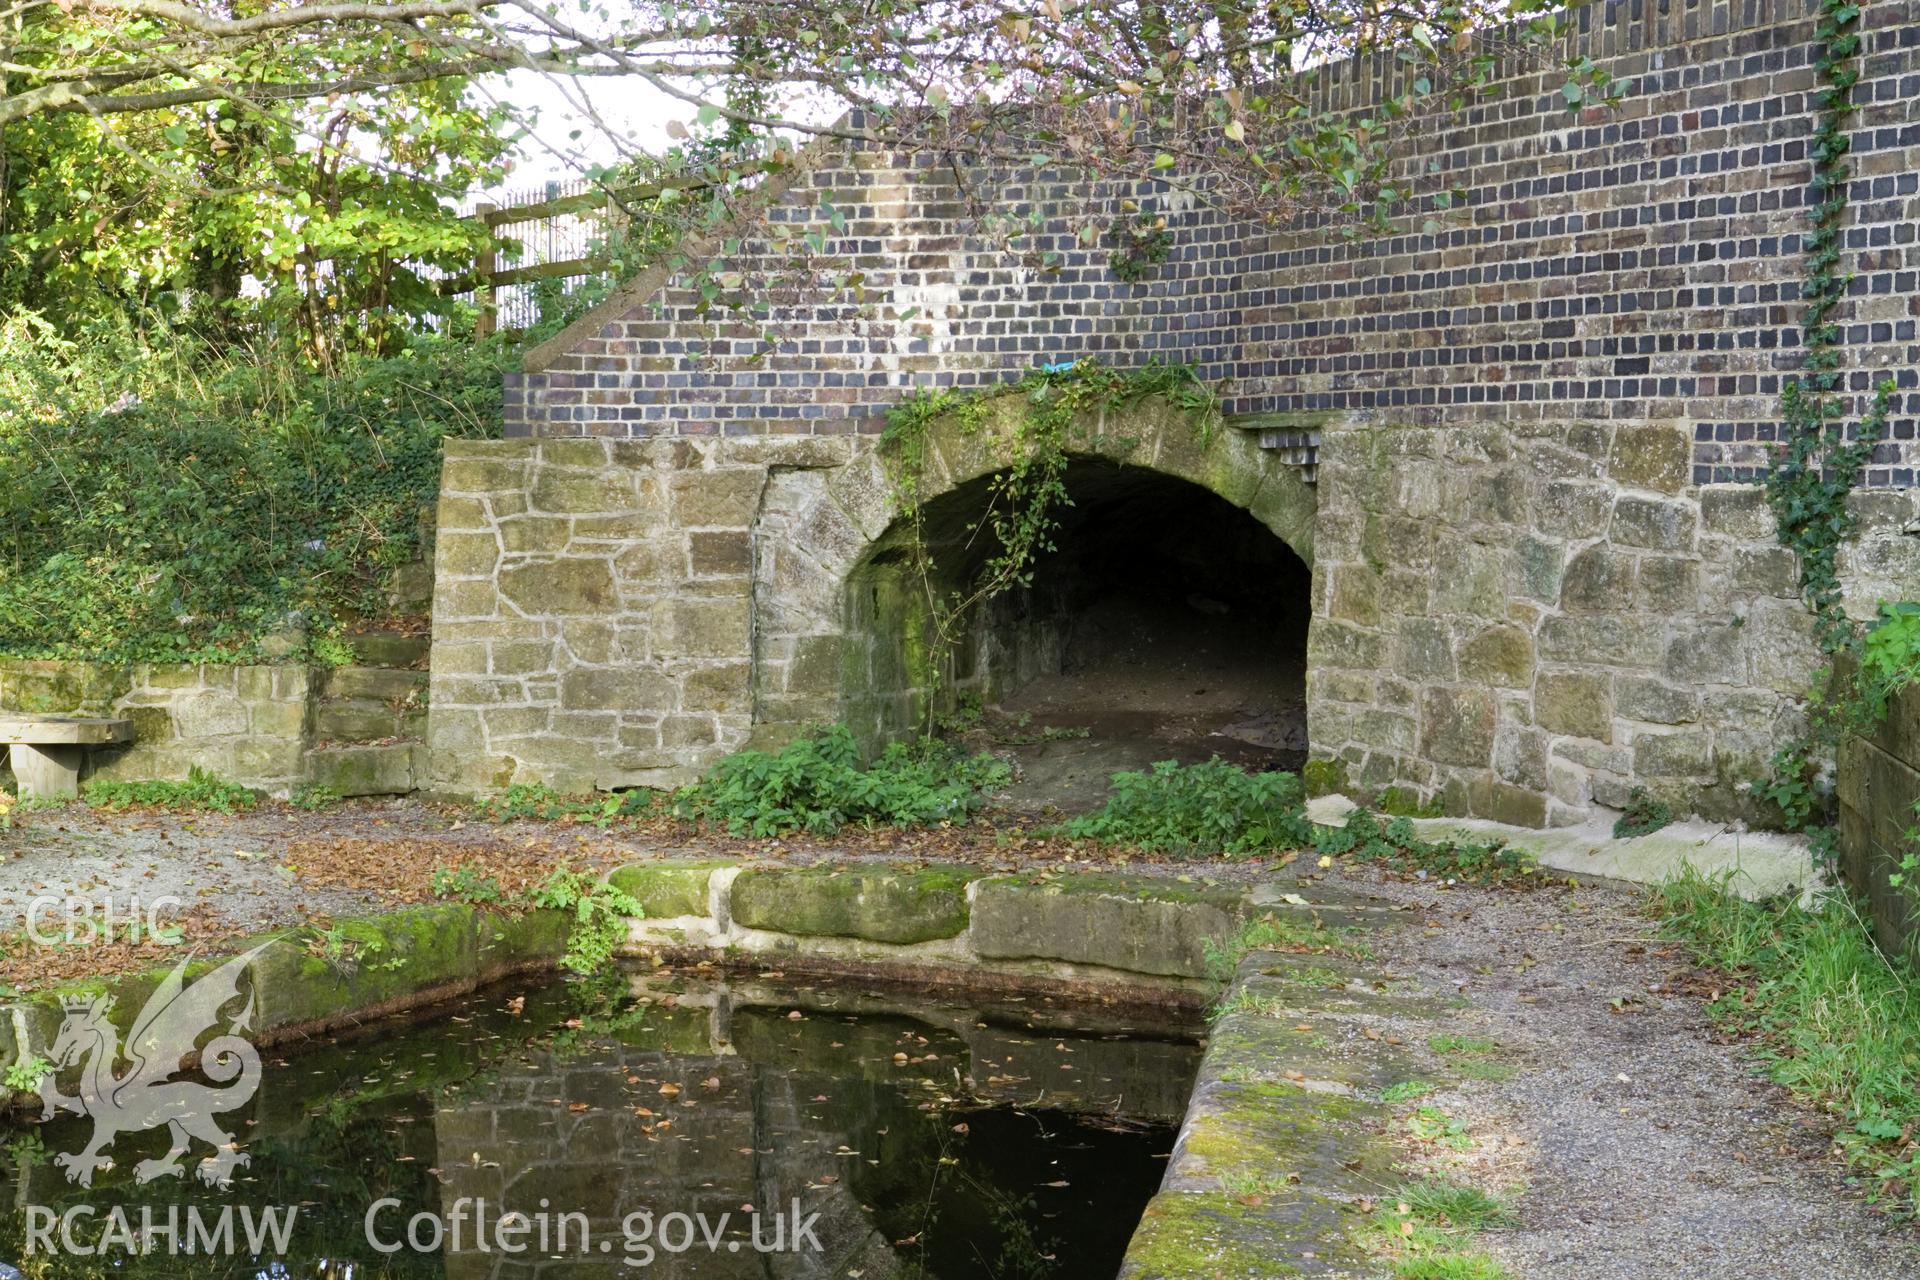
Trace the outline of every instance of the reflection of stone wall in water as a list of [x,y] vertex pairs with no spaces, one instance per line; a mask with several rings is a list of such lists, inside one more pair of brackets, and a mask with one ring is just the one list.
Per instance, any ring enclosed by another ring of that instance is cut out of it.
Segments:
[[[963,1090],[978,1099],[1093,1112],[1120,1110],[1168,1128],[1178,1120],[1198,1055],[1189,1043],[1032,1035],[987,1024],[971,1009],[929,1023],[897,1017],[850,1018],[815,1009],[791,1019],[787,1006],[738,1005],[722,992],[647,1010],[638,1025],[569,1053],[544,1053],[511,1066],[442,1105],[435,1118],[443,1216],[463,1197],[486,1198],[488,1220],[510,1212],[586,1213],[596,1256],[561,1268],[568,1276],[624,1276],[622,1221],[633,1213],[731,1215],[725,1237],[741,1248],[657,1256],[645,1274],[668,1277],[836,1278],[857,1270],[867,1280],[921,1275],[918,1249],[963,1239],[992,1259],[1002,1250],[1044,1247],[1018,1188],[1063,1176],[1044,1167],[996,1168],[1017,1143],[992,1137],[993,1110],[967,1113],[983,1135],[972,1142],[952,1129],[959,1117],[940,1102]],[[816,1214],[821,1252],[755,1253],[746,1206],[791,1214],[796,1199],[803,1214]],[[447,1280],[494,1280],[535,1274],[536,1257],[483,1253],[471,1246],[446,1254]],[[933,1197],[935,1180],[974,1188],[960,1200]],[[1142,1186],[1140,1204],[1158,1179],[1156,1163]]]
[[[625,1275],[623,1222],[635,1213],[704,1215],[710,1225],[730,1214],[725,1239],[740,1246],[737,1252],[660,1254],[646,1271],[655,1276],[750,1277],[840,1276],[851,1267],[879,1280],[902,1274],[903,1265],[839,1176],[849,1159],[833,1155],[843,1145],[858,1151],[872,1135],[871,1116],[845,1118],[846,1098],[836,1099],[832,1122],[810,1100],[818,1080],[763,1071],[738,1058],[598,1051],[573,1061],[546,1059],[504,1075],[486,1099],[463,1099],[436,1115],[445,1214],[460,1197],[486,1197],[490,1217],[507,1212],[584,1212],[594,1242],[612,1241],[611,1259],[582,1262],[578,1275]],[[769,1215],[757,1226],[764,1244],[775,1241],[772,1214],[789,1215],[796,1200],[804,1213],[821,1215],[813,1230],[824,1250],[757,1254],[748,1204]],[[529,1274],[532,1266],[468,1248],[446,1256],[448,1280]],[[925,1118],[906,1110],[881,1122],[906,1128]],[[680,1086],[679,1099],[662,1099],[656,1090],[663,1081]]]

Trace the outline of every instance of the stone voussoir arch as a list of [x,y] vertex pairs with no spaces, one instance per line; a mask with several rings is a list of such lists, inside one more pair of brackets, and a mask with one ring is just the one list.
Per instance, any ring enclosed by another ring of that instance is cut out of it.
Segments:
[[[771,746],[810,726],[844,719],[858,636],[850,634],[849,592],[863,565],[898,541],[907,518],[893,461],[878,437],[866,437],[844,464],[829,469],[776,472],[771,478],[756,529],[753,644],[755,742]],[[1257,434],[1151,394],[1121,405],[1089,411],[1069,430],[1069,459],[1104,462],[1192,484],[1249,513],[1311,569],[1314,557],[1317,492],[1299,467],[1260,445]],[[916,490],[920,505],[930,504],[1011,465],[1011,430],[1024,397],[1011,391],[989,401],[980,415],[949,413],[927,423],[925,463]]]

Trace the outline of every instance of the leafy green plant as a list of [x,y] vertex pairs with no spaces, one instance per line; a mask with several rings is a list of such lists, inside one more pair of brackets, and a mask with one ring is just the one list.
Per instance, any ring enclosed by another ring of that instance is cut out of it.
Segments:
[[562,963],[577,974],[592,974],[601,970],[625,938],[628,920],[644,917],[643,905],[630,894],[597,876],[561,866],[528,895],[536,905],[570,912],[574,917]]
[[1535,882],[1544,874],[1538,860],[1526,850],[1496,842],[1429,841],[1419,838],[1410,819],[1398,816],[1383,824],[1367,810],[1354,810],[1343,827],[1314,827],[1311,844],[1322,855],[1379,863],[1400,871],[1465,882],[1517,886]]
[[743,751],[722,760],[703,779],[675,795],[673,811],[683,819],[713,821],[735,835],[771,836],[797,831],[827,834],[847,825],[911,827],[966,820],[978,806],[983,791],[1002,785],[1011,774],[1007,765],[986,752],[970,757],[935,739],[890,744],[871,765],[862,768],[854,738],[845,725],[834,725],[795,742],[777,752]]
[[1437,1107],[1425,1105],[1416,1109],[1405,1121],[1407,1133],[1417,1141],[1435,1144],[1457,1152],[1471,1150],[1475,1145],[1464,1123],[1449,1116]]
[[1150,277],[1155,267],[1166,261],[1171,251],[1172,237],[1165,217],[1143,211],[1131,217],[1116,218],[1110,225],[1105,238],[1109,248],[1108,267],[1116,277],[1129,283],[1138,283]]
[[495,905],[505,903],[507,895],[498,880],[469,865],[455,867],[440,866],[434,869],[430,878],[430,888],[436,897],[463,902],[474,905]]
[[1397,1083],[1381,1091],[1379,1101],[1391,1105],[1395,1105],[1416,1100],[1436,1091],[1437,1086],[1423,1081],[1411,1080]]
[[1616,839],[1626,839],[1650,834],[1663,828],[1673,822],[1673,812],[1668,804],[1654,797],[1643,788],[1636,787],[1630,793],[1628,803],[1613,826],[1612,833]]
[[1664,935],[1685,945],[1697,963],[1723,972],[1726,988],[1708,1007],[1720,1024],[1752,1037],[1752,1051],[1770,1079],[1835,1117],[1836,1142],[1852,1166],[1866,1175],[1868,1192],[1909,1217],[1920,1211],[1920,977],[1909,959],[1882,954],[1854,903],[1838,890],[1827,891],[1806,908],[1789,898],[1750,902],[1731,892],[1731,874],[1708,878],[1692,869],[1654,889],[1649,903]]
[[1113,775],[1108,799],[1099,811],[1070,820],[1062,830],[1072,838],[1098,840],[1157,852],[1251,854],[1301,847],[1312,839],[1312,826],[1304,814],[1304,795],[1298,776],[1285,772],[1252,773],[1217,758],[1190,766],[1171,761],[1155,763],[1149,772],[1124,772]]
[[1853,279],[1841,264],[1852,174],[1847,159],[1859,72],[1861,6],[1854,0],[1820,0],[1814,35],[1818,117],[1808,150],[1813,163],[1809,182],[1810,228],[1800,237],[1804,256],[1803,371],[1782,386],[1781,433],[1763,481],[1781,542],[1799,557],[1801,596],[1815,617],[1815,636],[1826,655],[1861,659],[1850,667],[1843,662],[1820,673],[1809,701],[1809,731],[1776,753],[1758,790],[1778,807],[1788,829],[1812,831],[1816,860],[1831,868],[1836,841],[1827,821],[1826,768],[1842,735],[1883,715],[1887,661],[1896,649],[1912,655],[1915,639],[1910,605],[1883,606],[1874,631],[1884,631],[1882,652],[1868,656],[1857,627],[1845,612],[1837,556],[1856,525],[1849,501],[1885,431],[1897,383],[1891,376],[1877,383],[1867,411],[1851,430],[1832,397],[1844,389],[1840,352],[1845,329],[1834,317]]
[[331,965],[347,973],[364,970],[390,972],[405,968],[407,959],[393,949],[385,932],[375,922],[350,920],[315,930],[310,948]]
[[9,1092],[20,1093],[37,1091],[42,1080],[52,1068],[52,1063],[40,1055],[30,1055],[8,1065],[0,1081]]
[[292,794],[288,803],[294,808],[308,812],[317,812],[331,808],[342,803],[344,798],[334,789],[321,785],[299,787]]
[[[204,355],[192,362],[157,352],[153,358],[177,373],[114,410],[88,386],[65,386],[63,395],[0,397],[0,656],[89,660],[244,662],[285,654],[275,645],[300,644],[321,661],[350,657],[335,633],[338,619],[386,617],[392,572],[422,554],[422,511],[437,497],[442,443],[447,437],[497,434],[503,346],[422,339],[390,359],[355,358],[322,375],[270,350]],[[123,359],[144,360],[150,347],[194,339],[166,329],[134,340]]]
[[84,785],[83,793],[88,805],[104,809],[152,808],[174,811],[209,811],[229,814],[254,807],[259,802],[256,792],[192,765],[186,780],[123,781],[96,779]]

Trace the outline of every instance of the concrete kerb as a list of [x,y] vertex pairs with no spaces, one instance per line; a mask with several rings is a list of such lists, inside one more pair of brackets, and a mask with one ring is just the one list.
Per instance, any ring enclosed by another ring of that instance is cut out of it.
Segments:
[[[1726,878],[1729,891],[1752,901],[1791,892],[1805,897],[1823,882],[1815,868],[1807,839],[1797,834],[1741,830],[1737,825],[1694,820],[1678,821],[1649,834],[1630,838],[1615,838],[1607,817],[1568,827],[1540,829],[1516,826],[1483,819],[1413,818],[1415,832],[1426,841],[1500,842],[1533,854],[1544,867],[1580,880],[1618,885],[1653,886],[1690,868],[1709,879]],[[1358,806],[1342,795],[1319,796],[1307,805],[1308,816],[1318,825],[1341,828]]]

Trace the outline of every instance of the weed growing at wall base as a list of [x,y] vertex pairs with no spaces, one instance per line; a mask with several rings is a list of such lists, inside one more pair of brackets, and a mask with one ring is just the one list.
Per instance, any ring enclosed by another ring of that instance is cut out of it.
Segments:
[[103,809],[153,808],[174,811],[208,811],[226,813],[252,808],[259,798],[249,789],[193,765],[184,781],[157,780],[137,781],[93,780],[84,785],[84,796],[88,804]]
[[1217,758],[1205,763],[1184,766],[1174,761],[1156,762],[1148,772],[1121,772],[1112,776],[1109,798],[1099,811],[1068,821],[1063,832],[1073,838],[1097,840],[1157,852],[1245,855],[1300,847],[1312,841],[1313,827],[1304,815],[1304,792],[1297,776],[1283,772],[1251,773]]
[[731,834],[764,837],[800,831],[827,835],[846,825],[911,827],[966,820],[980,805],[983,792],[1004,784],[1011,774],[1006,763],[984,752],[970,757],[935,739],[890,744],[869,766],[861,767],[857,745],[848,727],[836,724],[775,752],[743,751],[721,760],[702,780],[676,794],[673,811],[683,819],[716,822]]
[[625,938],[628,920],[645,916],[643,905],[627,892],[594,875],[563,867],[555,869],[546,882],[534,889],[529,896],[536,905],[570,912],[575,917],[562,963],[578,974],[592,974],[600,970]]

